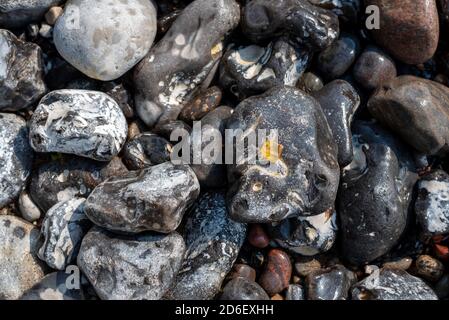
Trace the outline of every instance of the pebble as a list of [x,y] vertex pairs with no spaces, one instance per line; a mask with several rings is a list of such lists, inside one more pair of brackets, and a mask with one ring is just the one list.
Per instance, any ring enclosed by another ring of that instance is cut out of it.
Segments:
[[[40,47],[33,43],[20,40],[14,34],[7,30],[0,29],[0,111],[17,111],[29,107],[39,100],[46,92],[47,88],[44,79],[44,68],[42,51]],[[1,11],[0,13],[0,26],[1,24]]]
[[33,155],[33,151],[30,146],[28,140],[28,129],[25,120],[21,117],[12,114],[0,113],[0,165],[1,169],[0,174],[0,208],[5,207],[16,199],[24,188],[32,169]]
[[125,142],[128,129],[126,119],[117,103],[110,97],[102,92],[79,90],[67,90],[54,91],[46,95],[41,101],[32,116],[30,127],[30,141],[32,148],[38,152],[57,152],[76,155],[100,161],[109,161],[119,153]]
[[[233,0],[195,0],[184,9],[165,35],[151,50],[135,70],[134,79],[137,92],[135,98],[137,112],[142,121],[152,128],[156,124],[176,119],[184,106],[190,99],[197,89],[203,86],[207,87],[215,73],[222,54],[223,46],[222,41],[224,37],[238,25],[240,16],[239,5]],[[189,72],[185,72],[185,65],[189,65]],[[197,20],[201,23],[191,23]]]
[[289,285],[292,272],[292,267],[289,256],[283,251],[278,249],[271,249],[268,254],[268,258],[267,263],[264,269],[259,278],[258,282],[270,296],[272,296],[286,289]]
[[93,3],[89,0],[71,0],[66,4],[63,15],[57,20],[54,30],[54,43],[60,55],[73,66],[91,78],[106,81],[114,80],[122,76],[137,64],[148,52],[155,38],[157,27],[156,9],[151,1],[123,1],[119,0],[97,1]]
[[228,274],[229,279],[231,280],[240,277],[246,278],[251,281],[256,281],[256,273],[255,269],[245,264],[234,264],[232,271]]
[[106,300],[159,300],[172,285],[181,266],[185,251],[185,245],[181,236],[175,232],[167,235],[142,234],[134,236],[118,236],[94,226],[83,239],[77,261],[80,269],[92,285],[100,298]]
[[22,191],[19,197],[18,202],[19,209],[21,214],[22,218],[31,223],[36,221],[40,219],[41,215],[41,211],[37,205],[35,204],[27,191]]
[[437,48],[439,36],[439,21],[437,8],[435,0],[395,0],[386,2],[382,0],[366,0],[364,5],[368,6],[373,5],[378,6],[380,13],[380,29],[372,29],[371,33],[378,45],[384,48],[396,58],[401,61],[407,64],[418,64],[423,63],[432,58]]
[[123,149],[123,160],[129,170],[138,170],[170,161],[170,156],[172,149],[172,145],[164,138],[148,132],[140,134],[133,138],[128,140]]
[[70,274],[63,271],[53,272],[46,275],[41,281],[36,284],[23,295],[19,300],[53,300],[51,301],[60,300],[83,300],[84,296],[81,289],[77,289],[67,288],[67,282],[71,283],[73,275]]
[[53,34],[53,28],[52,26],[45,23],[42,23],[40,28],[39,31],[39,35],[44,38],[48,39],[52,38]]
[[379,48],[374,46],[367,46],[355,63],[353,70],[353,75],[358,84],[367,90],[374,90],[382,86],[382,84],[392,80],[397,76],[397,71],[395,63],[392,58]]
[[[233,184],[228,194],[229,200],[228,205],[231,217],[238,221],[256,223],[278,222],[292,216],[319,214],[333,206],[339,181],[339,168],[337,160],[337,147],[324,114],[315,99],[302,91],[289,87],[275,87],[262,95],[249,98],[240,103],[228,121],[228,129],[254,130],[267,129],[266,142],[260,147],[258,160],[253,163],[239,159],[243,164],[228,166],[228,176]],[[272,129],[278,130],[276,139],[269,135]],[[275,150],[277,145],[277,152],[267,154],[263,149]],[[260,166],[262,160],[269,163],[269,166]]]
[[238,277],[228,282],[223,289],[223,292],[219,300],[271,300],[267,294],[262,287],[255,282],[242,277]]
[[358,281],[355,273],[347,269],[341,265],[337,265],[331,268],[314,271],[308,275],[306,279],[307,295],[308,300],[344,300],[348,299],[350,287]]
[[175,230],[180,224],[184,214],[197,198],[200,191],[199,183],[192,169],[186,165],[173,165],[171,161],[139,171],[133,171],[120,177],[113,177],[98,185],[87,198],[85,205],[85,213],[95,224],[112,231],[118,231],[130,233],[137,233],[149,230],[165,233],[169,233]]
[[2,6],[0,9],[0,27],[12,28],[16,28],[23,27],[32,22],[37,22],[42,18],[49,8],[50,8],[64,1],[61,0],[2,0]]
[[179,115],[179,119],[187,123],[191,123],[199,120],[213,110],[219,106],[222,98],[222,92],[219,87],[214,86],[209,88],[202,92],[200,92],[190,101],[183,107]]
[[372,273],[370,276],[355,284],[351,290],[352,299],[355,300],[438,300],[437,296],[431,288],[422,280],[409,274],[405,271],[401,270],[385,269],[381,269]]
[[2,268],[0,275],[0,300],[16,300],[26,291],[32,287],[44,277],[46,270],[43,263],[41,263],[37,256],[37,251],[40,245],[39,230],[30,223],[13,216],[0,216],[0,251],[0,264]]
[[436,282],[442,277],[445,270],[444,265],[438,260],[428,255],[420,255],[415,262],[416,271],[419,276],[431,282]]
[[173,287],[168,294],[171,299],[182,300],[206,300],[211,299],[219,293],[223,280],[230,271],[237,257],[246,235],[246,225],[232,221],[228,218],[224,193],[218,192],[209,192],[204,194],[199,198],[195,209],[188,217],[184,229],[184,236],[186,244],[186,252],[183,264]]
[[56,270],[65,270],[67,266],[75,260],[77,256],[81,242],[84,236],[90,228],[91,224],[84,212],[85,198],[74,198],[69,200],[60,202],[48,210],[42,222],[41,233],[44,238],[44,242],[38,253],[39,258],[47,263],[47,265]]
[[55,6],[50,8],[45,15],[45,19],[48,24],[52,26],[56,24],[57,19],[61,16],[63,12],[63,8],[58,6]]
[[305,296],[304,289],[301,285],[295,284],[290,284],[287,289],[286,291],[285,300],[290,300],[294,301],[305,300]]
[[352,138],[351,127],[353,117],[359,107],[361,100],[356,90],[346,80],[334,80],[319,90],[314,92],[312,95],[318,100],[323,110],[338,146],[338,161],[341,167],[344,167],[348,165],[352,162],[353,156]]
[[394,261],[390,261],[386,262],[382,265],[383,268],[398,269],[406,271],[407,270],[410,268],[413,262],[413,259],[408,257]]
[[323,88],[324,85],[322,79],[317,75],[311,72],[307,72],[303,74],[303,75],[299,80],[297,84],[297,87],[302,90],[308,93],[312,93],[313,92],[318,91]]
[[318,270],[322,268],[321,263],[317,260],[312,258],[305,261],[299,261],[295,262],[294,267],[295,270],[298,275],[302,277],[306,277],[313,272]]
[[352,26],[357,24],[362,13],[362,0],[337,0],[339,1],[331,0],[308,0],[311,4],[322,7],[322,8],[330,10],[338,16],[340,23]]
[[417,184],[418,195],[415,204],[415,209],[417,220],[421,227],[424,234],[427,235],[440,235],[449,234],[449,176],[444,170],[436,170],[426,175],[419,180]]
[[248,238],[248,242],[253,246],[261,249],[266,248],[269,244],[270,240],[261,224],[251,224],[249,228]]

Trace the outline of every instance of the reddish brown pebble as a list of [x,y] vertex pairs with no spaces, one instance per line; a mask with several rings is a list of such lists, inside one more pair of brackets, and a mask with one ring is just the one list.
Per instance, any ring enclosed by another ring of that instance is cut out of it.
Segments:
[[214,109],[218,107],[221,101],[222,95],[221,90],[217,87],[211,87],[205,91],[200,93],[196,96],[188,103],[184,106],[178,118],[188,123],[199,120],[209,112]]
[[435,0],[365,0],[365,6],[376,5],[380,10],[379,16],[380,20],[380,24],[378,29],[373,29],[372,33],[376,42],[399,60],[408,64],[418,64],[423,63],[432,58],[437,48],[439,36],[439,20],[437,8]]
[[259,279],[259,283],[271,297],[272,296],[280,292],[288,287],[290,280],[292,272],[292,267],[289,256],[283,251],[278,249],[272,249],[268,254],[268,261],[266,266]]
[[269,239],[266,233],[263,228],[260,224],[254,224],[250,226],[250,227],[248,235],[248,242],[253,246],[257,248],[266,248],[269,244]]
[[235,264],[230,274],[229,275],[229,279],[233,279],[238,277],[242,277],[248,279],[252,281],[255,281],[256,277],[256,270],[251,267],[245,264]]
[[446,246],[438,244],[435,244],[434,247],[435,254],[438,258],[442,260],[447,261],[449,260],[449,248]]

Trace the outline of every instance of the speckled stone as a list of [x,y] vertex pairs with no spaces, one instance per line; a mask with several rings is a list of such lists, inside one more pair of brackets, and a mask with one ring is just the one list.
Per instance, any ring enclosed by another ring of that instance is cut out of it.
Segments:
[[388,1],[380,0],[364,0],[366,6],[375,5],[379,7],[380,11],[380,29],[374,29],[371,32],[376,42],[399,60],[408,64],[418,64],[423,63],[433,56],[437,48],[439,36],[439,21],[437,8],[435,0],[392,0]]
[[269,297],[262,287],[255,282],[242,277],[238,277],[228,282],[224,288],[220,300],[270,300]]
[[220,192],[213,192],[202,195],[198,202],[194,211],[187,219],[184,229],[186,245],[186,252],[184,261],[173,288],[168,293],[169,299],[184,300],[202,300],[214,298],[220,290],[222,282],[231,269],[245,238],[246,232],[246,225],[232,221],[228,218],[224,194]]
[[159,300],[171,286],[181,266],[185,251],[185,245],[181,236],[175,232],[165,236],[149,234],[143,234],[132,237],[118,236],[95,227],[84,237],[78,257],[78,265],[83,273],[88,279],[101,299],[108,300]]
[[0,11],[0,27],[11,28],[16,28],[23,27],[32,22],[38,22],[42,18],[49,8],[64,1],[61,0],[2,0]]
[[46,275],[42,280],[27,291],[25,293],[20,299],[21,300],[83,300],[84,296],[81,287],[80,289],[70,288],[72,289],[67,288],[66,284],[67,280],[70,284],[72,280],[71,273],[67,273],[63,271],[58,272],[54,272]]
[[363,0],[310,0],[308,1],[314,5],[319,6],[325,9],[330,10],[338,16],[340,22],[346,25],[355,26],[359,21],[359,19],[362,13]]
[[38,152],[57,152],[78,155],[100,161],[109,161],[119,153],[126,140],[128,129],[126,119],[117,103],[110,97],[102,92],[82,90],[57,90],[46,95],[41,101],[33,114],[30,124],[30,145]]
[[188,123],[192,123],[193,121],[197,121],[204,117],[207,114],[219,106],[222,98],[222,92],[219,87],[213,86],[199,93],[190,101],[183,107],[179,116],[179,119],[184,121]]
[[157,28],[156,11],[152,1],[142,0],[130,0],[126,1],[116,0],[100,0],[93,2],[89,0],[69,0],[66,5],[62,16],[58,19],[54,28],[54,43],[61,56],[76,68],[91,78],[106,81],[117,79],[127,72],[147,54],[155,38]]
[[430,282],[436,282],[444,275],[445,268],[442,262],[429,255],[419,255],[415,262],[416,271],[417,275],[426,280]]
[[4,207],[16,199],[24,187],[27,180],[31,172],[31,168],[33,160],[33,151],[28,142],[28,129],[24,119],[13,114],[0,113],[0,202],[0,208]]

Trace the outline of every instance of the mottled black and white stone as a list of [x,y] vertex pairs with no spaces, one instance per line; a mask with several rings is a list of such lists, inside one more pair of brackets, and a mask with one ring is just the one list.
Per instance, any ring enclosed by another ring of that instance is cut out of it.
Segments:
[[260,94],[277,85],[282,85],[295,86],[309,64],[313,54],[307,49],[292,45],[287,38],[282,38],[263,47],[254,44],[247,46],[232,47],[226,52],[220,65],[220,83],[225,88],[240,99],[256,94]]
[[126,119],[117,103],[110,97],[102,92],[82,90],[57,90],[48,94],[42,99],[31,118],[30,129],[30,143],[37,152],[57,152],[76,155],[100,161],[109,161],[120,152],[126,140],[128,129]]
[[442,170],[437,170],[423,177],[417,182],[418,194],[415,204],[415,210],[418,221],[425,235],[440,235],[449,234],[449,175]]
[[308,300],[346,300],[349,295],[349,291],[353,284],[357,283],[357,277],[355,273],[347,269],[342,265],[336,265],[336,266],[326,269],[315,271],[308,275],[306,279],[307,295]]
[[[31,106],[41,98],[45,93],[47,89],[44,80],[44,66],[42,52],[41,48],[33,43],[21,41],[14,34],[7,30],[0,30],[0,111],[17,111]],[[1,3],[0,5],[0,20],[1,18]]]
[[233,0],[195,0],[184,9],[165,35],[150,51],[144,59],[137,67],[135,72],[134,81],[137,91],[135,99],[137,112],[141,119],[149,126],[176,119],[185,104],[202,84],[208,86],[216,70],[222,54],[223,46],[222,41],[225,36],[239,24],[240,12],[238,4]]
[[118,0],[103,0],[93,2],[89,0],[70,0],[66,5],[63,13],[56,23],[53,37],[56,48],[62,57],[80,71],[92,78],[104,81],[114,80],[122,76],[138,63],[148,52],[156,36],[157,26],[156,9],[152,1],[132,0],[128,1]]
[[184,229],[184,236],[186,243],[186,249],[185,259],[176,279],[174,287],[168,293],[169,299],[184,300],[204,300],[214,298],[220,290],[223,280],[233,266],[246,235],[246,225],[230,220],[227,212],[224,192],[208,192],[201,196],[194,211],[187,219]]
[[63,156],[46,163],[45,163],[34,169],[30,184],[30,195],[32,199],[44,213],[59,202],[69,200],[75,197],[82,197],[86,198],[96,186],[108,178],[113,176],[117,177],[126,174],[128,171],[120,159],[116,157],[109,163],[103,162],[99,162],[85,158],[70,156]]
[[343,169],[338,205],[339,209],[341,250],[342,257],[352,264],[362,265],[368,263],[385,254],[396,244],[405,230],[413,186],[417,179],[417,175],[412,156],[407,147],[379,126],[371,122],[356,122],[353,126],[354,161]]
[[362,0],[309,0],[309,2],[324,9],[330,10],[335,13],[338,17],[340,22],[348,25],[355,26],[359,21],[361,14],[362,5],[363,5]]
[[0,7],[0,28],[18,28],[23,27],[32,22],[36,22],[40,21],[49,8],[63,2],[62,0],[2,0]]
[[305,256],[312,256],[317,254],[326,252],[331,249],[334,244],[337,237],[338,226],[337,225],[337,215],[335,211],[328,211],[318,215],[306,217],[297,217],[284,220],[277,225],[268,228],[271,236],[280,246],[284,248]]
[[63,270],[76,259],[82,239],[92,225],[90,221],[84,213],[84,208],[85,198],[74,198],[69,200],[58,203],[49,210],[47,212],[42,223],[41,232],[44,238],[44,242],[38,253],[39,258],[47,263],[52,269]]
[[40,235],[39,230],[30,223],[14,216],[0,216],[0,264],[1,268],[0,277],[0,299],[11,300],[18,299],[24,292],[32,287],[44,277],[45,273],[45,269],[44,264],[38,259],[37,254],[40,244]]
[[72,284],[72,279],[73,275],[71,273],[67,273],[63,271],[58,271],[46,275],[40,282],[35,285],[24,294],[19,300],[83,300],[84,296],[81,286],[79,289],[73,288],[67,288],[67,283]]
[[438,298],[432,289],[422,280],[407,273],[406,271],[394,269],[381,269],[375,271],[368,277],[353,286],[351,292],[353,300],[438,300]]
[[313,96],[319,101],[333,134],[338,146],[338,161],[341,167],[348,165],[353,159],[352,135],[351,130],[352,119],[360,104],[360,98],[357,92],[352,86],[351,84],[344,80],[334,80],[326,85],[320,90],[312,93]]
[[88,279],[101,299],[108,300],[159,300],[171,286],[181,266],[185,251],[185,246],[183,238],[175,232],[168,235],[143,234],[132,237],[119,236],[95,227],[84,237],[78,257],[78,265],[83,273]]
[[219,300],[270,300],[268,295],[260,285],[246,278],[240,277],[231,280],[227,283],[223,289],[223,292]]
[[265,129],[267,137],[261,145],[245,143],[244,151],[246,155],[236,160],[233,165],[228,165],[228,178],[233,185],[228,194],[228,206],[231,216],[234,220],[243,222],[264,223],[281,221],[289,217],[314,215],[323,213],[334,205],[339,181],[340,172],[337,160],[337,147],[324,114],[317,100],[300,90],[289,87],[276,87],[262,95],[249,98],[240,103],[228,121],[228,129],[240,130],[244,133],[236,138],[244,141],[244,136],[257,135],[259,129]]
[[184,214],[197,198],[200,191],[200,185],[192,169],[187,165],[173,165],[171,161],[139,171],[133,171],[124,176],[111,178],[97,186],[89,196],[85,204],[85,211],[88,217],[96,224],[109,230],[136,233],[149,230],[165,233],[169,233],[175,230],[180,224]]
[[285,295],[285,300],[297,301],[301,300],[305,300],[305,294],[304,289],[301,285],[297,284],[290,284],[287,289]]
[[169,161],[172,148],[172,145],[164,138],[152,133],[146,132],[135,137],[124,145],[123,160],[129,170],[139,170],[147,167],[157,165]]
[[0,202],[0,208],[4,207],[16,199],[24,187],[30,174],[33,160],[33,151],[28,142],[28,130],[27,125],[24,119],[13,114],[0,113]]
[[299,43],[307,46],[316,51],[321,51],[330,46],[339,37],[339,23],[337,15],[330,11],[313,5],[307,1],[289,0],[276,1],[268,0],[251,0],[246,4],[242,20],[242,28],[243,32],[247,37],[256,42],[277,36],[284,33],[288,33],[293,39]]

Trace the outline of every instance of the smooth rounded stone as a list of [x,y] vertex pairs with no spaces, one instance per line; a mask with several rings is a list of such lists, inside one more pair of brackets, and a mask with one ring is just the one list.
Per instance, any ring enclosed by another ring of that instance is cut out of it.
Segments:
[[13,114],[0,113],[0,202],[0,208],[5,207],[17,198],[24,187],[30,174],[33,160],[33,151],[28,142],[28,130],[27,125],[24,119]]
[[[44,79],[44,67],[42,51],[40,47],[33,43],[20,40],[14,34],[7,30],[0,30],[0,111],[17,111],[31,106],[41,98],[46,93],[47,89]],[[1,11],[0,13],[0,21],[1,19]]]
[[166,139],[154,134],[146,132],[136,136],[125,144],[123,152],[123,161],[130,170],[139,170],[151,166],[160,164],[165,162],[170,161],[170,157],[172,146]]
[[44,15],[50,7],[57,5],[64,1],[60,0],[2,0],[0,8],[0,27],[11,28],[18,28],[23,27],[32,22],[38,22]]
[[417,178],[416,170],[411,153],[404,145],[379,126],[371,122],[358,121],[353,124],[354,161],[343,169],[341,184],[339,191],[338,209],[340,221],[341,256],[351,264],[360,265],[366,264],[387,253],[398,241],[405,230],[412,191]]
[[85,212],[89,219],[99,226],[112,231],[118,231],[130,233],[138,233],[144,231],[155,231],[163,233],[170,233],[178,227],[186,211],[199,195],[200,185],[192,169],[186,165],[173,165],[171,161],[139,171],[133,171],[120,177],[113,177],[98,185],[89,196],[85,204]]
[[11,300],[16,300],[25,292],[41,280],[44,276],[46,271],[44,265],[37,257],[37,251],[40,245],[39,230],[30,223],[13,216],[0,216],[0,265],[2,269],[0,273],[0,299]]
[[340,166],[343,167],[351,163],[353,158],[352,136],[351,129],[352,119],[358,108],[361,100],[356,90],[346,80],[335,80],[326,85],[321,90],[313,92],[312,94],[319,102],[323,110],[338,146],[338,161]]
[[61,16],[63,12],[63,8],[58,6],[53,6],[47,11],[45,15],[45,19],[48,24],[52,26],[56,23],[57,19]]
[[116,157],[110,163],[102,162],[98,162],[84,158],[80,158],[71,156],[63,156],[41,165],[34,170],[31,178],[29,194],[34,202],[44,213],[59,202],[69,200],[75,197],[83,197],[87,198],[91,191],[99,184],[108,178],[114,176],[118,177],[127,173],[128,171],[120,159]]
[[38,206],[34,203],[29,194],[27,191],[22,191],[22,192],[19,197],[18,202],[19,210],[21,214],[22,218],[29,222],[33,222],[39,220],[41,216],[41,211]]
[[242,29],[244,34],[250,39],[256,42],[277,36],[284,33],[288,33],[293,39],[299,43],[307,46],[314,51],[321,51],[330,46],[339,37],[339,23],[337,15],[330,11],[313,5],[307,1],[289,0],[276,1],[266,0],[251,0],[245,5],[242,21]]
[[413,259],[408,257],[397,260],[385,262],[382,266],[383,268],[398,269],[406,271],[407,270],[410,268],[413,262]]
[[54,30],[54,43],[60,55],[73,66],[91,78],[106,81],[114,80],[122,76],[137,64],[148,52],[156,36],[157,26],[156,9],[151,1],[143,1],[131,0],[127,1],[117,0],[100,0],[93,3],[89,0],[69,0],[61,17],[57,20]]
[[268,260],[266,265],[262,273],[259,278],[258,282],[267,293],[272,296],[282,291],[289,286],[289,284],[292,272],[292,267],[289,256],[283,251],[278,249],[271,249],[268,254]]
[[412,76],[400,76],[387,82],[372,96],[368,102],[368,109],[373,116],[383,124],[399,135],[402,139],[419,151],[427,155],[436,153],[443,148],[447,150],[447,145],[449,141],[449,88],[436,82]]
[[135,70],[134,81],[137,90],[135,98],[137,112],[142,121],[151,127],[157,124],[176,119],[183,107],[192,97],[196,90],[202,87],[208,87],[215,73],[222,55],[223,46],[222,39],[239,24],[240,10],[238,4],[233,0],[195,0],[186,7],[175,21],[163,38],[154,46]]
[[442,277],[445,270],[443,263],[436,259],[428,255],[420,255],[415,262],[416,271],[419,276],[431,282],[436,282]]
[[52,26],[49,25],[45,23],[42,23],[40,28],[39,31],[39,35],[44,38],[49,39],[51,38],[53,34],[53,30]]
[[284,248],[305,256],[311,256],[329,251],[335,242],[337,235],[338,228],[337,223],[337,213],[331,209],[321,214],[305,217],[299,217],[287,219],[275,226],[269,228],[270,235],[275,240],[277,244]]
[[362,12],[361,11],[362,4],[363,0],[336,0],[338,1],[332,0],[308,0],[311,4],[330,10],[335,13],[339,17],[339,21],[347,25],[357,25]]
[[359,85],[368,90],[372,90],[376,89],[385,83],[393,79],[397,76],[397,70],[394,61],[387,54],[377,47],[372,46],[368,46],[359,57],[356,62],[353,69],[353,76]]
[[270,240],[263,227],[261,224],[253,224],[249,226],[248,238],[248,242],[253,246],[261,249],[266,248],[269,244]]
[[[173,131],[182,131],[184,130],[190,133],[192,129],[189,125],[184,122],[180,120],[176,120],[165,123],[162,123],[156,126],[152,131],[152,132],[161,136],[165,138],[170,141]],[[176,141],[171,141],[174,142]]]
[[219,80],[221,85],[237,97],[241,99],[257,94],[261,94],[269,89],[279,85],[295,86],[301,76],[309,65],[313,54],[306,48],[291,44],[288,38],[282,38],[274,42],[269,43],[265,48],[254,44],[246,46],[241,46],[237,47],[234,45],[226,52],[220,65]]
[[224,288],[220,300],[271,300],[267,294],[261,286],[255,282],[242,277],[238,277],[228,282]]
[[185,251],[184,241],[180,235],[174,232],[167,235],[143,234],[132,236],[119,236],[94,226],[83,239],[78,258],[78,266],[94,288],[99,297],[104,300],[157,300],[161,298],[174,282],[176,275],[180,269]]
[[315,74],[311,72],[305,72],[298,82],[297,85],[298,88],[308,93],[314,92],[319,90],[323,88],[324,84],[321,78]]
[[321,269],[321,264],[318,260],[314,259],[303,261],[298,261],[294,263],[294,268],[297,274],[302,277],[306,277],[311,273],[314,271]]
[[334,267],[315,271],[308,275],[306,279],[307,297],[308,300],[345,300],[348,298],[350,289],[357,281],[357,277],[355,273],[347,269],[341,265],[336,265]]
[[357,37],[348,33],[342,33],[339,38],[330,46],[320,53],[317,58],[317,68],[326,79],[335,79],[340,77],[345,74],[347,70],[351,67],[360,52],[360,44]]
[[222,92],[219,87],[214,86],[209,88],[202,92],[200,92],[190,101],[183,107],[179,116],[179,119],[188,123],[199,120],[205,116],[208,113],[218,107],[221,101],[222,96]]
[[225,277],[230,271],[235,261],[246,236],[246,225],[232,221],[228,218],[224,194],[220,192],[204,193],[198,201],[195,210],[188,217],[184,229],[184,237],[186,244],[186,253],[181,269],[176,278],[174,286],[168,291],[168,298],[178,300],[206,300],[214,298],[219,292]]
[[437,48],[439,36],[439,21],[437,8],[435,0],[393,0],[389,1],[379,0],[364,0],[366,6],[374,5],[379,7],[380,28],[371,30],[372,35],[377,44],[384,48],[397,59],[408,64],[418,64],[423,63],[432,58]]
[[19,300],[83,300],[84,296],[81,289],[71,289],[67,288],[67,283],[72,283],[72,275],[63,271],[58,271],[46,275],[41,281],[36,284],[23,295]]
[[415,204],[415,209],[417,220],[425,235],[440,235],[449,234],[449,176],[444,170],[437,170],[426,175],[419,180],[417,184],[418,195]]
[[85,198],[74,198],[69,200],[60,202],[48,210],[42,223],[41,232],[44,238],[44,242],[38,253],[39,258],[47,263],[51,268],[58,270],[64,270],[70,263],[76,259],[82,239],[92,225],[90,221],[84,213]]
[[[333,207],[339,182],[339,168],[337,160],[337,147],[323,111],[315,99],[302,91],[289,87],[276,87],[262,95],[249,98],[240,103],[228,121],[228,129],[252,132],[257,135],[259,130],[266,130],[266,137],[261,146],[259,141],[258,152],[246,152],[250,155],[256,154],[257,159],[237,159],[238,164],[228,165],[228,176],[233,185],[228,194],[228,205],[231,217],[238,221],[253,223],[279,222],[289,217],[319,214]],[[244,150],[249,151],[246,143]]]
[[286,292],[285,296],[285,300],[297,301],[301,300],[305,300],[305,296],[304,289],[301,285],[295,284],[290,284],[287,289]]
[[240,277],[246,278],[251,281],[255,281],[256,279],[256,273],[255,269],[245,264],[234,264],[232,271],[228,274],[229,279],[234,279]]
[[33,114],[30,124],[30,145],[38,152],[57,152],[76,155],[100,161],[109,161],[119,153],[126,140],[128,129],[126,119],[117,103],[110,97],[102,92],[82,90],[57,90],[46,95],[41,101]]
[[401,270],[387,269],[381,269],[373,272],[370,276],[355,284],[351,290],[351,295],[353,300],[438,300],[438,298],[432,289],[422,280],[409,274],[405,271]]

